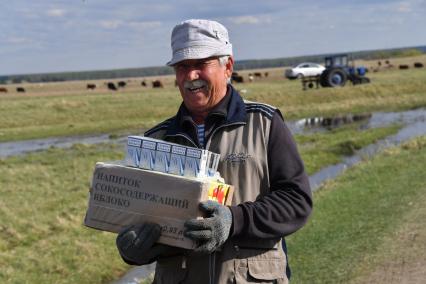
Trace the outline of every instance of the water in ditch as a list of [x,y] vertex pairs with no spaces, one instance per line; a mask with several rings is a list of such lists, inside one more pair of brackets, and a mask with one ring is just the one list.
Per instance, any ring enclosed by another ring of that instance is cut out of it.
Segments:
[[[361,129],[387,126],[393,123],[400,123],[404,125],[408,125],[420,121],[424,121],[426,109],[420,109],[398,112],[380,112],[357,115],[350,115],[330,117],[316,117],[286,122],[293,134],[300,134],[318,131],[325,131],[328,129],[354,122],[361,122]],[[126,137],[121,137],[112,139],[109,135],[105,134],[106,135],[90,136],[58,137],[49,138],[8,142],[0,142],[0,158],[5,158],[11,156],[23,154],[47,149],[51,147],[63,148],[67,148],[77,143],[85,144],[108,143],[113,143],[125,145]]]

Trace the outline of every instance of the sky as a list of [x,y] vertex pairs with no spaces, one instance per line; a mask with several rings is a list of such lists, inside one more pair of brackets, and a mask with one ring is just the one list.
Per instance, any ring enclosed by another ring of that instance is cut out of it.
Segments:
[[171,58],[170,35],[174,26],[184,20],[193,18],[217,20],[227,27],[233,47],[235,60],[263,59],[402,47],[426,45],[426,0],[354,0],[350,1],[334,0],[255,0],[220,0],[214,1],[192,0],[167,1],[157,0],[26,0],[0,1],[0,75],[93,70],[163,66]]

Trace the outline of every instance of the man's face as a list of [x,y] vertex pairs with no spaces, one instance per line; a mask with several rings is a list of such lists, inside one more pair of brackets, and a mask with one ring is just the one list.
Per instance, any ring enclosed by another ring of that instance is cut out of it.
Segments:
[[184,60],[174,65],[177,83],[185,105],[192,114],[205,117],[210,110],[225,96],[226,92],[227,81],[230,77],[232,73],[233,61],[232,56],[225,65],[221,65],[218,58],[214,57],[213,58]]

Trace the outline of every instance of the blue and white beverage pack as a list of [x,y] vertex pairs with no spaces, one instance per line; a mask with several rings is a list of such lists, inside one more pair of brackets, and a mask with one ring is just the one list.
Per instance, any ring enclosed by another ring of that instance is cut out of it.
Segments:
[[157,139],[141,136],[128,136],[127,153],[125,160],[126,165],[134,167],[182,176],[199,178],[210,177],[220,177],[217,171],[218,163],[219,165],[220,155],[209,151],[208,150],[185,146]]

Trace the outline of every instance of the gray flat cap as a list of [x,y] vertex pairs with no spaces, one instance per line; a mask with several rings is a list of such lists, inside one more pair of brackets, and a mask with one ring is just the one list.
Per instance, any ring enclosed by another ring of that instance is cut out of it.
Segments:
[[216,56],[232,55],[232,44],[230,43],[227,29],[221,24],[215,21],[199,19],[192,19],[183,22],[175,26],[171,34],[172,59],[166,64],[171,66],[181,61],[189,59],[201,59]]

